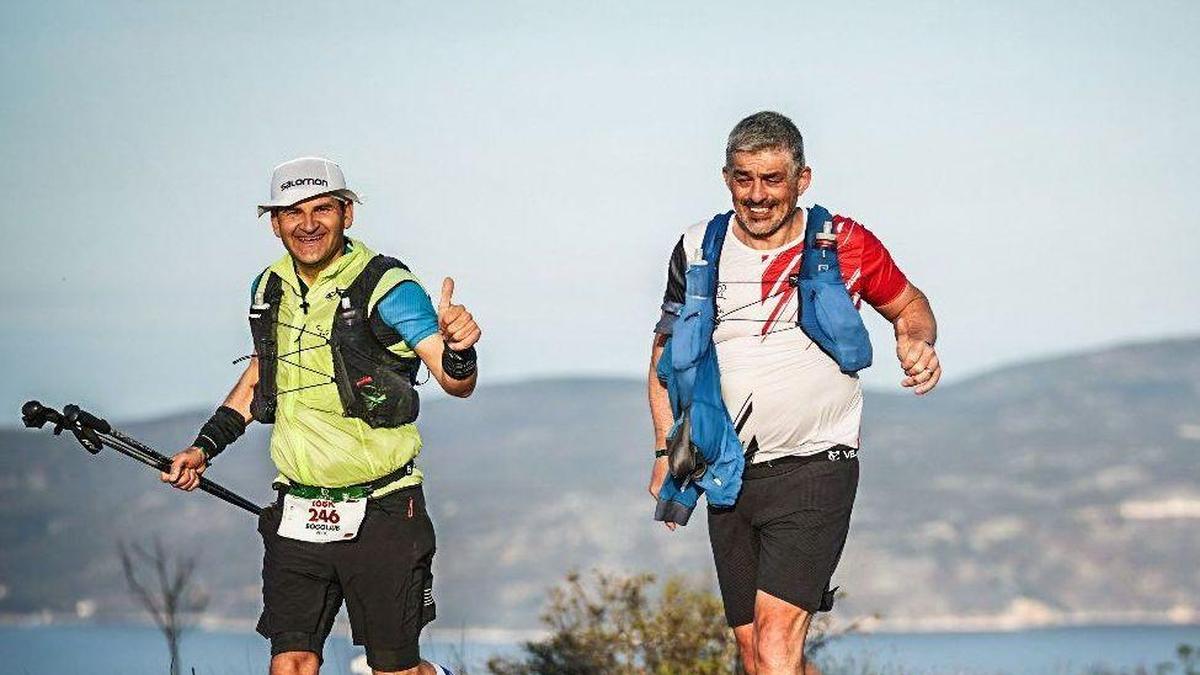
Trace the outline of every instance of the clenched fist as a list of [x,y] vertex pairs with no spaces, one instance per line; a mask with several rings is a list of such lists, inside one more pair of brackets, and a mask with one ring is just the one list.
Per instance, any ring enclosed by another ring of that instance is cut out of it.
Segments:
[[193,491],[200,483],[200,479],[208,465],[203,451],[196,447],[191,447],[172,456],[170,472],[160,472],[160,480],[185,491]]
[[900,384],[904,387],[912,387],[915,394],[922,395],[930,391],[937,385],[942,373],[941,365],[934,346],[928,342],[899,335],[897,339],[897,355],[906,377]]

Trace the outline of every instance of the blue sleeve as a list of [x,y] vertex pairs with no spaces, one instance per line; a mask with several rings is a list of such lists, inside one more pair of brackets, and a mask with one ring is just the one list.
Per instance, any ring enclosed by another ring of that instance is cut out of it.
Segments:
[[430,299],[418,283],[407,281],[399,284],[384,295],[377,304],[376,308],[382,320],[401,335],[410,348],[415,348],[418,343],[438,331],[437,315]]

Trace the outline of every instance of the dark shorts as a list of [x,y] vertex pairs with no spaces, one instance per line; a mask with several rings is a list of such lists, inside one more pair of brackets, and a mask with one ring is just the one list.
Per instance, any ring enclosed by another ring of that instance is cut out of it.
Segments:
[[264,609],[256,630],[271,641],[272,655],[290,651],[311,651],[319,656],[343,600],[346,604],[354,643],[365,646],[369,665],[376,670],[405,670],[419,665],[418,637],[424,625],[435,618],[431,566],[435,548],[434,532],[420,485],[369,500],[359,535],[352,541],[319,544],[293,540],[277,535],[281,514],[280,501],[264,510],[259,520],[259,531],[264,541],[263,586]]
[[[859,466],[856,452],[846,459],[847,446],[836,446],[830,452],[814,458],[789,458],[773,464],[747,465],[741,494],[733,508],[709,508],[709,533],[727,620],[731,627],[752,623],[758,589],[812,613],[818,612],[845,543],[858,482]],[[828,459],[837,450],[837,460]]]

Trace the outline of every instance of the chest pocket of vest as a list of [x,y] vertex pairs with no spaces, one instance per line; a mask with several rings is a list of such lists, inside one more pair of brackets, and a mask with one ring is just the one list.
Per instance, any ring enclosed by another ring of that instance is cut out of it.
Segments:
[[837,363],[842,373],[853,374],[871,365],[872,348],[866,327],[845,286],[836,247],[823,250],[816,248],[816,240],[823,227],[825,232],[832,232],[832,217],[824,207],[815,204],[810,211],[805,233],[805,246],[799,277],[800,307],[800,326],[807,336]]
[[336,314],[329,348],[333,359],[336,386],[346,416],[360,418],[373,428],[387,428],[401,426],[415,421],[419,414],[419,396],[413,384],[414,368],[407,360],[401,359],[381,345],[372,332],[370,320],[364,308],[352,306],[348,297],[343,296]]
[[801,325],[805,333],[836,362],[843,373],[852,374],[871,365],[872,351],[868,333],[859,313],[849,296],[840,278],[832,281],[820,279],[801,279],[799,283],[802,303]]

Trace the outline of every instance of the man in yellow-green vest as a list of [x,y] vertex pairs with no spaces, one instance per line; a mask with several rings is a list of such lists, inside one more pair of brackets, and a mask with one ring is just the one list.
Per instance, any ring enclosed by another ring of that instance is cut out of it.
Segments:
[[399,260],[375,253],[344,233],[353,223],[358,195],[348,189],[340,166],[323,158],[305,157],[280,164],[273,172],[270,201],[259,206],[259,216],[269,212],[272,228],[288,253],[253,279],[249,317],[255,349],[249,365],[223,404],[204,425],[192,446],[176,454],[162,480],[184,490],[194,490],[209,463],[254,420],[273,424],[269,452],[279,472],[275,485],[280,497],[260,515],[259,531],[264,540],[263,587],[264,607],[257,630],[271,641],[271,675],[313,675],[319,671],[323,645],[343,600],[346,604],[355,644],[365,645],[369,665],[376,674],[441,675],[445,668],[420,660],[418,639],[423,626],[435,617],[431,569],[435,540],[415,462],[422,443],[415,423],[420,407],[414,386],[421,363],[448,394],[464,398],[474,391],[477,376],[475,345],[482,334],[471,314],[452,300],[454,280],[445,278],[436,308],[416,277]]

